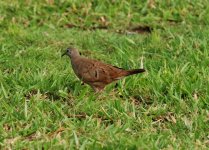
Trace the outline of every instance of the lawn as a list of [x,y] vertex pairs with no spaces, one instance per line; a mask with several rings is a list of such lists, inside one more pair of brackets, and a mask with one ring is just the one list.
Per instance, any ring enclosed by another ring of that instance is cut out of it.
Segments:
[[[157,0],[142,1],[138,0],[111,0],[103,1],[59,0],[16,0],[12,1],[0,0],[0,149],[121,149],[209,149],[209,10],[209,0],[167,0],[163,1]],[[140,68],[143,62],[145,73],[127,77],[119,81],[117,87],[113,84],[108,85],[103,93],[96,95],[88,85],[82,85],[72,70],[69,58],[60,56],[69,46],[77,47],[83,56],[96,59],[125,69]]]

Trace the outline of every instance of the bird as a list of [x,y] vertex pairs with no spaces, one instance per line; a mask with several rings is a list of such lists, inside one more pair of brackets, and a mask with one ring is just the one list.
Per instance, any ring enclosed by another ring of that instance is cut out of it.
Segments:
[[100,61],[81,56],[78,50],[74,47],[70,47],[66,49],[65,53],[62,54],[62,56],[66,56],[65,55],[69,56],[71,63],[72,68],[77,77],[84,83],[90,85],[93,90],[97,93],[98,93],[102,92],[107,85],[113,82],[121,79],[124,77],[140,73],[145,72],[145,69],[135,69],[127,70],[120,68],[119,67],[104,63]]

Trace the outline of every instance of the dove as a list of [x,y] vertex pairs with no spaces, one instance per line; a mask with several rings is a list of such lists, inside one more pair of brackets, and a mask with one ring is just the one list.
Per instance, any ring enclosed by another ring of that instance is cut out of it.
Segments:
[[72,68],[77,77],[84,83],[90,85],[96,93],[103,91],[103,90],[105,87],[107,85],[124,77],[131,75],[140,73],[145,72],[145,69],[135,69],[127,70],[108,64],[102,62],[97,60],[91,59],[84,57],[82,57],[77,49],[70,47],[72,48],[67,48],[66,52],[63,54],[62,55],[62,56],[66,55],[70,57],[71,63]]

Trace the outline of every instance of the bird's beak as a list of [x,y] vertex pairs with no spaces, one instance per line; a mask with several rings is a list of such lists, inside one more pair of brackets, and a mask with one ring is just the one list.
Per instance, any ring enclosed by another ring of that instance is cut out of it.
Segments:
[[64,57],[63,56],[67,55],[67,51],[60,56]]

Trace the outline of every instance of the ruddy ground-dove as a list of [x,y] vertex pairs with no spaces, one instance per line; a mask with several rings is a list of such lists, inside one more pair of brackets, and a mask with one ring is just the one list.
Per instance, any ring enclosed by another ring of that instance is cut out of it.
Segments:
[[85,83],[89,85],[93,88],[95,92],[99,92],[103,90],[105,87],[107,85],[126,76],[127,76],[144,72],[146,71],[143,69],[139,69],[125,70],[121,68],[117,67],[95,60],[87,58],[80,56],[80,54],[76,48],[67,48],[67,51],[61,56],[68,55],[70,58],[72,67],[77,77]]

